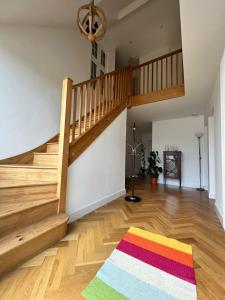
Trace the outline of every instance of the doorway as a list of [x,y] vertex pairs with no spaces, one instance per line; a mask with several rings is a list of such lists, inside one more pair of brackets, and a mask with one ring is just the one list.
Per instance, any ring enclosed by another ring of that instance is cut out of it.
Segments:
[[[126,151],[126,187],[129,188],[130,176],[135,175],[137,176],[137,182],[147,180],[148,176],[147,174],[148,164],[148,159],[149,155],[152,150],[152,124],[153,123],[149,122],[145,124],[141,124],[131,117],[130,118],[128,112],[127,128]],[[136,147],[136,154],[134,158],[134,153],[132,153],[132,148]]]

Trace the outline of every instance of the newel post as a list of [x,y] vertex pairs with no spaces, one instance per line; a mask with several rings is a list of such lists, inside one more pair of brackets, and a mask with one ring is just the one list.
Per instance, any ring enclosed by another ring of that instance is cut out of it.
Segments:
[[59,197],[59,202],[58,213],[64,213],[66,208],[66,204],[67,182],[67,175],[68,169],[69,153],[70,131],[71,110],[72,94],[72,89],[73,81],[69,78],[63,79],[61,110],[60,132],[59,137],[59,141],[58,164],[58,176],[57,195],[58,199]]

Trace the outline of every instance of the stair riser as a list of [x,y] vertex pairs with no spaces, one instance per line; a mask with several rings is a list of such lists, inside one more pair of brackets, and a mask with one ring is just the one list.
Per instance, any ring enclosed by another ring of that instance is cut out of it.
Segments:
[[58,155],[56,154],[57,155],[45,154],[34,154],[33,165],[42,166],[48,166],[57,167],[58,163]]
[[44,233],[37,237],[32,240],[27,241],[24,245],[24,242],[22,245],[15,248],[7,252],[0,256],[0,276],[10,271],[17,266],[34,256],[40,252],[53,245],[63,237],[64,237],[66,233],[67,225],[65,222],[64,224],[60,225],[49,231]]
[[48,144],[47,147],[47,152],[50,153],[58,153],[59,145],[57,144]]
[[56,184],[51,184],[53,185],[41,186],[22,187],[12,188],[1,188],[0,191],[0,202],[20,202],[36,200],[41,199],[50,199],[55,198],[56,194],[57,186]]
[[42,181],[47,181],[45,182],[53,181],[57,181],[57,170],[55,169],[41,169],[23,168],[17,167],[19,168],[13,168],[1,167],[0,170],[0,181],[1,179],[18,180],[23,180]]
[[8,233],[13,230],[18,228],[18,226],[21,227],[32,224],[43,219],[43,218],[56,214],[58,209],[58,200],[56,200],[49,203],[43,204],[37,207],[30,208],[19,212],[13,213],[11,215],[0,218],[0,236]]

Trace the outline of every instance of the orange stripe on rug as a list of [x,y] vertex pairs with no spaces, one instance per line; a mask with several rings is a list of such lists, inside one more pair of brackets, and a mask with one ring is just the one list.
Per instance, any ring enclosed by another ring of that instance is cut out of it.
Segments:
[[128,231],[128,232],[141,237],[148,240],[158,243],[163,245],[177,250],[192,255],[192,246],[181,242],[175,239],[169,238],[168,238],[164,236],[143,230],[139,228],[133,227],[131,226]]
[[123,239],[142,248],[153,252],[162,256],[170,259],[183,264],[187,266],[193,267],[193,260],[192,255],[180,251],[166,246],[146,239],[128,232],[128,234],[127,232],[123,238]]

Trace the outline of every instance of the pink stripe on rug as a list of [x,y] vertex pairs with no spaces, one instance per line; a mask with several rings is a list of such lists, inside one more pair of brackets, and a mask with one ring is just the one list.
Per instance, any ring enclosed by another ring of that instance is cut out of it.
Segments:
[[186,266],[182,264],[169,259],[137,246],[124,240],[122,240],[117,247],[117,251],[118,250],[136,258],[161,270],[171,274],[181,279],[189,282],[193,284],[196,284],[194,269],[190,267]]

